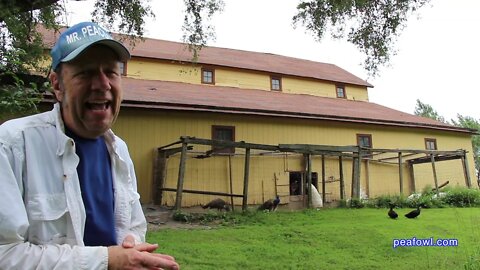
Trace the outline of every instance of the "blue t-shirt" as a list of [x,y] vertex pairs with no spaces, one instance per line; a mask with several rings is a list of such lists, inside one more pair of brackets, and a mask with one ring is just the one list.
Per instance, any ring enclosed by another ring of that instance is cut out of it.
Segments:
[[76,153],[80,159],[77,169],[82,195],[83,202],[85,206],[86,214],[86,221],[84,235],[84,244],[87,246],[106,246],[117,245],[116,238],[114,214],[114,194],[110,156],[104,138],[89,139],[81,138],[66,128],[66,134],[75,141],[76,149]]

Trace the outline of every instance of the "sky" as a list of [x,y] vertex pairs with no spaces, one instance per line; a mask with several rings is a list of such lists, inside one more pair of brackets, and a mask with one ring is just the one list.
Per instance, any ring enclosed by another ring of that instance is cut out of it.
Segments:
[[[345,40],[333,40],[327,36],[319,42],[299,24],[295,29],[292,22],[298,0],[224,0],[225,4],[223,12],[215,15],[210,23],[215,27],[216,39],[208,42],[209,46],[277,54],[292,57],[326,63],[334,64],[367,81],[375,87],[369,89],[369,101],[401,111],[413,114],[417,100],[430,105],[447,120],[457,119],[457,114],[480,119],[480,85],[477,79],[480,75],[480,17],[477,13],[480,9],[480,0],[432,0],[409,19],[406,27],[401,33],[396,42],[396,54],[392,56],[389,65],[380,68],[379,75],[370,79],[362,66],[364,57],[354,46]],[[154,0],[150,2],[156,19],[146,19],[145,37],[182,42],[182,28],[185,8],[181,0]],[[82,21],[89,20],[94,0],[85,1],[67,1],[66,6],[68,14],[66,19],[69,25]]]

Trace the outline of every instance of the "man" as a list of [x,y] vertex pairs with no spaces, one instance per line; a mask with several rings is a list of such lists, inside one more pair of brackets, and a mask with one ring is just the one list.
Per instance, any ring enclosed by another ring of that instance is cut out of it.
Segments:
[[52,51],[52,71],[50,79],[57,102],[52,111],[9,121],[0,126],[0,269],[180,269],[172,256],[154,253],[158,245],[145,243],[146,223],[136,189],[136,179],[132,162],[125,143],[110,130],[119,112],[122,95],[121,76],[118,62],[130,59],[129,51],[120,43],[112,39],[108,32],[91,21],[75,25],[62,33]]

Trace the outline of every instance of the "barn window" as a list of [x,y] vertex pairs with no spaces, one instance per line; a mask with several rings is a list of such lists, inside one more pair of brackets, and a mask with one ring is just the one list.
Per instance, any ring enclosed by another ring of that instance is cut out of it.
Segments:
[[[214,125],[213,127],[212,125],[212,139],[214,140],[229,141],[234,142],[235,140],[235,127],[233,126],[218,126]],[[212,146],[212,151],[215,153],[235,153],[235,149],[236,148],[232,147]]]
[[281,91],[282,90],[281,79],[281,78],[276,76],[272,76],[271,79],[271,90],[277,91]]
[[[372,135],[370,134],[357,134],[357,145],[361,147],[370,148],[372,148]],[[363,154],[362,154],[364,157],[371,158],[371,152],[369,151],[365,152],[367,153],[363,152]]]
[[362,146],[360,147],[372,148],[372,138],[371,134],[357,134],[357,145]]
[[202,75],[201,82],[204,84],[215,84],[215,76],[214,69],[204,68],[202,68]]
[[437,150],[437,144],[436,139],[432,138],[425,138],[425,146],[426,150]]
[[345,87],[341,85],[337,85],[336,88],[336,94],[337,98],[346,98],[346,96]]

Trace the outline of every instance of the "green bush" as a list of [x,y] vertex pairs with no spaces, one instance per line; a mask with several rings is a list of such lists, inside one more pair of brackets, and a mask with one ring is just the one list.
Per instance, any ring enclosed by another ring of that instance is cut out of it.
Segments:
[[480,191],[477,189],[472,189],[456,187],[457,188],[453,188],[447,189],[445,196],[441,198],[443,202],[451,206],[460,207],[471,207],[480,206]]

